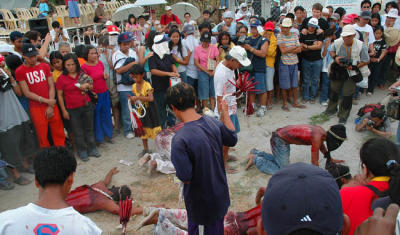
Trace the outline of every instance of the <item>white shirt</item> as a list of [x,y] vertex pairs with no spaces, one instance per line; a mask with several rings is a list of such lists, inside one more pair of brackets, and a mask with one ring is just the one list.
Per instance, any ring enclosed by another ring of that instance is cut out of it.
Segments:
[[[236,92],[236,87],[228,81],[235,83],[235,76],[234,71],[228,68],[222,62],[217,65],[214,76],[214,85],[215,93],[216,97],[225,95],[224,94],[224,90],[225,90],[225,94],[231,94]],[[236,96],[226,96],[226,101],[228,105],[228,109],[229,115],[236,114],[237,108]],[[218,111],[218,103],[215,107],[215,112],[217,115]]]
[[189,62],[189,63],[186,67],[187,70],[186,71],[187,76],[189,76],[194,79],[197,79],[197,69],[195,65],[194,64],[194,52],[195,48],[199,45],[199,41],[192,35],[188,35],[185,39],[182,40],[182,44],[187,50],[191,51],[191,56]]
[[49,209],[43,208],[32,203],[29,203],[28,205],[0,213],[0,233],[5,235],[12,234],[18,235],[47,234],[69,235],[71,234],[90,235],[101,234],[102,230],[93,222],[89,218],[78,213],[73,207],[69,207],[61,209]]
[[[135,51],[131,48],[130,47],[128,54],[129,55],[127,55],[123,53],[119,50],[115,52],[112,56],[112,62],[114,66],[114,70],[115,70],[123,66],[124,63],[126,58],[130,57],[135,58],[135,61],[139,62],[139,59]],[[129,85],[117,84],[117,90],[118,92],[123,91],[131,91],[133,86]],[[121,75],[117,73],[116,72],[117,83],[120,82],[121,78]],[[117,62],[118,60],[118,64]]]
[[[174,46],[171,51],[171,54],[173,54],[177,56],[181,61],[184,60],[184,56],[185,58],[188,54],[187,49],[186,47],[182,45],[182,55],[178,50],[178,46]],[[186,66],[181,64],[179,64],[178,69],[178,73],[181,73],[186,71]]]
[[[52,36],[52,41],[56,44],[55,45],[55,50],[58,50],[58,47],[59,42],[60,42],[64,40],[63,39],[61,35],[59,35],[59,41],[58,43],[55,43],[54,40],[55,42],[55,38],[57,34],[53,28],[50,32],[51,38]],[[63,35],[67,40],[68,43],[69,38],[70,40],[67,30],[63,28],[62,31],[63,31]]]
[[193,20],[191,20],[188,22],[185,21],[183,26],[188,25],[192,25],[192,26],[196,25],[196,22]]
[[[368,45],[372,44],[375,40],[375,38],[372,27],[371,26],[367,24],[363,27],[358,26],[358,24],[354,24],[354,28],[359,31],[363,34],[364,43],[368,42]],[[368,40],[368,41],[365,40],[369,39]]]

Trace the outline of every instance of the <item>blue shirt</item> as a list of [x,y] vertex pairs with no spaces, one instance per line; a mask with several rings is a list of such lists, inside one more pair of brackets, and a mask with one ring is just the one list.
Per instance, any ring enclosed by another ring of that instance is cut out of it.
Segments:
[[230,204],[229,191],[227,182],[222,150],[223,145],[231,147],[237,143],[237,137],[234,131],[229,130],[225,125],[216,119],[204,116],[197,120],[186,123],[176,134],[172,139],[171,150],[171,159],[176,171],[176,176],[184,183],[184,196],[188,219],[195,223],[203,225],[213,224],[218,220],[224,218]]
[[44,16],[47,16],[49,11],[49,8],[47,4],[45,3],[40,3],[39,5],[39,9],[40,13]]
[[[259,57],[248,51],[247,54],[249,59],[251,59],[251,62],[253,66],[253,70],[252,73],[265,73],[266,71],[265,57]],[[261,48],[267,40],[261,36],[259,34],[259,37],[255,38],[255,39],[251,36],[246,39],[250,41],[250,45],[257,50],[260,50]]]
[[[228,31],[231,36],[232,39],[235,39],[236,37],[236,33],[237,27],[236,22],[232,22],[230,26]],[[220,23],[213,28],[212,29],[212,33],[214,33],[218,32],[218,26],[221,25],[225,25],[225,22],[224,21]]]

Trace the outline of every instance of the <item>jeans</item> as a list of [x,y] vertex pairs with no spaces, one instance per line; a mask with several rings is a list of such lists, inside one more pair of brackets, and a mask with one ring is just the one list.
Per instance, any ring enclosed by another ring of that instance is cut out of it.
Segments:
[[162,129],[166,129],[167,125],[166,122],[167,118],[166,103],[166,91],[158,90],[154,92],[154,98],[156,102],[156,105],[158,110],[159,118],[161,125]]
[[96,148],[93,128],[94,110],[92,103],[88,103],[81,107],[73,109],[67,109],[70,116],[70,122],[72,131],[74,134],[74,138],[78,153],[81,157],[81,152],[89,152]]
[[214,79],[208,74],[202,71],[199,71],[198,74],[198,98],[203,101],[204,100],[209,100],[209,98],[214,98],[215,96],[214,83]]
[[220,0],[220,7],[222,8],[224,6],[227,8],[229,8],[229,0]]
[[274,132],[273,133],[270,142],[272,150],[272,154],[270,154],[254,149],[252,151],[253,154],[255,154],[254,163],[259,170],[267,174],[273,174],[275,173],[289,164],[290,150],[290,145],[286,141],[281,138]]
[[[5,167],[0,167],[0,182],[2,182],[7,181],[8,177],[8,175],[5,169]],[[1,152],[0,154],[0,161],[1,159]]]
[[98,102],[96,105],[94,113],[94,124],[95,138],[97,142],[103,142],[105,137],[111,138],[112,137],[113,129],[112,119],[110,109],[111,111],[111,105],[109,93],[107,90],[106,92],[100,93],[98,95]]
[[132,91],[121,91],[119,92],[121,107],[121,111],[122,123],[124,134],[125,136],[134,131],[132,129],[130,115],[128,105],[128,95],[133,96],[133,95]]
[[329,91],[330,83],[329,79],[328,74],[327,72],[322,72],[321,85],[322,83],[321,88],[320,99],[320,103],[325,102],[328,100]]
[[188,83],[187,78],[186,71],[184,72],[179,73],[180,75],[181,80],[182,78],[182,82],[187,83]]
[[322,60],[310,61],[307,60],[303,58],[302,61],[302,71],[304,76],[303,77],[303,99],[307,101],[310,100],[315,99],[318,88],[319,83],[319,79],[322,67]]

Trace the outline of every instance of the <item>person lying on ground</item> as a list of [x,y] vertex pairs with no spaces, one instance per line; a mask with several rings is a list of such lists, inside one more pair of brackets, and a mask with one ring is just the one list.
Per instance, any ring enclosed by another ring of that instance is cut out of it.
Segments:
[[107,188],[111,181],[113,175],[117,174],[120,171],[115,167],[109,171],[104,179],[94,184],[90,185],[83,185],[76,188],[69,193],[65,200],[67,204],[74,207],[74,209],[83,214],[96,211],[105,210],[109,212],[117,215],[119,211],[119,207],[118,203],[120,200],[124,200],[131,197],[131,191],[129,187],[125,185],[120,187],[112,186],[111,188]]
[[[273,132],[270,141],[272,154],[267,153],[253,149],[250,154],[246,170],[250,168],[252,165],[256,165],[258,169],[268,174],[273,174],[289,164],[290,150],[290,144],[301,145],[311,145],[311,163],[319,167],[319,150],[326,157],[340,146],[346,138],[346,130],[344,125],[334,125],[326,132],[322,127],[305,124],[302,125],[291,125],[280,128]],[[345,162],[342,160],[338,160],[331,158],[332,163],[338,163]],[[325,147],[324,141],[326,141],[326,145]]]

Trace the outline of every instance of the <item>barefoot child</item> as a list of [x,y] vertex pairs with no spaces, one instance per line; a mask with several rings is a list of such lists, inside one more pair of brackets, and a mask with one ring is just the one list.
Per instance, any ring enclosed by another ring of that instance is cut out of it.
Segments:
[[141,136],[143,143],[144,149],[141,155],[144,155],[145,153],[149,153],[148,142],[148,138],[154,139],[161,130],[160,122],[158,116],[157,109],[155,105],[153,94],[153,89],[151,85],[143,79],[145,74],[144,67],[138,64],[136,64],[131,67],[130,71],[130,75],[134,80],[135,82],[132,86],[132,91],[135,96],[131,96],[130,99],[133,105],[138,101],[142,102],[145,110],[139,110],[140,114],[143,114],[145,111],[145,116],[141,120],[143,125],[143,129],[145,134]]

